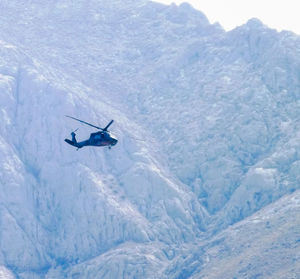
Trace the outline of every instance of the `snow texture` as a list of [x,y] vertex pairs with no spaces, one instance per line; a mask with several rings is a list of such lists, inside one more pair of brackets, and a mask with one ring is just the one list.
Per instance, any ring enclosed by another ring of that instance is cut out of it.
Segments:
[[[145,0],[104,0],[74,1],[2,0],[0,6],[0,278],[44,278],[208,278],[231,278],[296,278],[300,276],[299,256],[300,120],[300,37],[290,32],[276,32],[255,18],[228,33],[218,24],[210,24],[205,15],[186,4],[168,6]],[[111,149],[86,147],[78,151],[63,140],[78,127],[77,138],[82,141],[94,130],[63,116],[70,115],[103,127],[112,119],[116,120],[110,128],[120,142]]]

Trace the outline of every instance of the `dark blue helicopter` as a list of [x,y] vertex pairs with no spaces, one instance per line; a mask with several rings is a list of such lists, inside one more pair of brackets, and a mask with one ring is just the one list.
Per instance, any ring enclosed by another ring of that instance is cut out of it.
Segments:
[[75,147],[77,147],[77,149],[81,148],[85,146],[107,146],[110,148],[115,145],[117,144],[118,140],[107,130],[109,127],[113,122],[113,120],[110,121],[105,128],[103,128],[93,125],[89,123],[73,117],[66,115],[66,117],[68,117],[85,124],[95,128],[101,130],[101,131],[95,133],[91,133],[89,139],[84,141],[78,142],[77,142],[75,133],[78,129],[71,133],[72,139],[73,140],[65,139],[67,143]]

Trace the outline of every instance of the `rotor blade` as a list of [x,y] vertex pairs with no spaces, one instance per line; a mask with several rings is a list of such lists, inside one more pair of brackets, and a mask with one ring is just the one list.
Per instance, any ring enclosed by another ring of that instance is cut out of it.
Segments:
[[113,120],[112,119],[104,129],[103,127],[103,131],[107,131],[108,127],[115,121]]
[[90,126],[100,130],[105,130],[102,128],[89,123],[73,117],[66,115],[65,116],[73,119],[83,123]]

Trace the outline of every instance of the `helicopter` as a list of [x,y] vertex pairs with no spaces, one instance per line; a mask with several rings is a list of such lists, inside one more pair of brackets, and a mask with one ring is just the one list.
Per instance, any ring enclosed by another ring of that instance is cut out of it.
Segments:
[[107,146],[110,150],[112,146],[116,145],[118,141],[108,130],[109,126],[115,121],[112,120],[107,124],[105,128],[102,128],[89,123],[71,116],[65,115],[67,117],[75,120],[100,130],[100,131],[93,133],[90,134],[90,138],[86,140],[79,142],[77,142],[75,132],[79,129],[77,129],[71,133],[72,139],[73,140],[65,139],[65,142],[75,147],[77,147],[77,150],[85,146]]

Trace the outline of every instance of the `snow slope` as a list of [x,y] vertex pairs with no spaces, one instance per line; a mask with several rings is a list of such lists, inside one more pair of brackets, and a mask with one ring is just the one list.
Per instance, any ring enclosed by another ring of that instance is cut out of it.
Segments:
[[287,279],[298,278],[300,275],[299,262],[300,252],[300,228],[299,224],[300,204],[300,192],[298,191],[280,199],[273,204],[266,207],[259,212],[246,219],[241,222],[230,227],[207,241],[200,242],[187,252],[184,256],[178,257],[177,261],[169,268],[164,272],[165,278],[270,278]]
[[[198,206],[195,212],[191,210],[193,195],[185,190],[183,186],[162,169],[145,144],[136,143],[126,137],[133,127],[136,133],[140,128],[129,123],[124,115],[91,96],[88,97],[79,84],[71,88],[64,88],[64,80],[51,83],[41,72],[28,57],[24,56],[15,48],[3,43],[3,50],[12,54],[6,56],[3,65],[10,68],[10,72],[2,72],[1,77],[2,116],[5,121],[1,133],[1,253],[4,265],[25,278],[32,278],[32,273],[44,273],[51,267],[69,265],[86,260],[103,253],[126,242],[145,243],[156,241],[161,245],[165,243],[169,245],[183,243],[194,238],[200,231],[200,227],[194,222],[196,212],[203,215],[202,223],[206,221],[205,210]],[[83,115],[85,110],[91,118],[99,118],[109,114],[117,118],[120,126],[120,144],[113,150],[97,150],[90,148],[78,152],[63,143],[63,139],[71,130],[72,123],[66,124],[62,120],[64,113],[75,115],[78,107]]]
[[[196,244],[218,238],[228,226],[244,219],[269,204],[269,209],[278,206],[275,201],[286,194],[295,193],[286,197],[287,204],[297,197],[300,186],[299,139],[300,37],[288,32],[277,33],[254,19],[227,34],[218,24],[211,25],[203,14],[187,4],[166,6],[145,0],[29,1],[0,1],[0,188],[0,270],[5,278],[162,278],[188,278],[200,274],[198,268],[208,256]],[[77,151],[62,140],[79,126],[78,139],[84,139],[92,130],[64,117],[65,113],[102,126],[114,119],[111,130],[117,134],[119,142],[112,150],[101,148],[86,148]],[[287,243],[298,234],[299,220],[290,218],[282,225],[296,228],[290,234],[284,229],[279,243]],[[264,228],[257,233],[258,243],[275,233],[275,229]],[[289,260],[285,271],[276,268],[277,274],[292,274],[293,262]],[[237,241],[225,230],[225,240],[231,248]],[[223,258],[215,257],[207,268],[210,272]],[[196,255],[191,262],[185,262],[184,257],[190,253]],[[237,239],[245,242],[253,240],[238,234]],[[235,274],[238,268],[233,264],[229,274]],[[218,279],[218,271],[210,273]],[[229,262],[232,255],[223,255]],[[256,267],[256,262],[244,261]],[[249,254],[258,252],[249,248]],[[249,221],[256,229],[257,223]],[[187,266],[187,273],[180,273]],[[274,218],[281,219],[279,212]],[[271,262],[266,272],[273,267]]]

